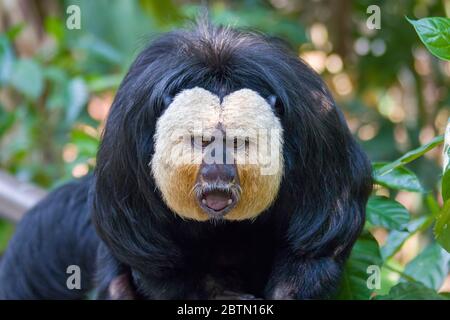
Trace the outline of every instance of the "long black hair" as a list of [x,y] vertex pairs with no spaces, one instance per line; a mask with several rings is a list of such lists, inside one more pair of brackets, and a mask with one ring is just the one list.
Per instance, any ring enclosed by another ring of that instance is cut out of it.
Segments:
[[[172,213],[163,202],[154,182],[149,166],[154,150],[153,138],[156,122],[172,96],[184,89],[199,86],[221,96],[242,88],[249,88],[264,96],[277,96],[276,111],[282,123],[284,134],[283,156],[285,165],[283,179],[277,200],[268,211],[279,216],[280,225],[286,227],[286,237],[299,255],[346,257],[364,223],[365,204],[371,189],[370,166],[364,154],[351,136],[344,119],[322,79],[281,41],[253,32],[212,25],[206,21],[200,21],[193,28],[173,31],[158,38],[139,54],[119,88],[107,121],[97,159],[94,194],[94,221],[100,236],[118,259],[134,268],[148,268],[147,259],[152,259],[152,266],[163,268],[167,260],[167,254],[178,255],[166,230],[176,224],[191,224],[192,228],[200,228],[207,223],[184,221]],[[161,264],[155,264],[160,256]]]

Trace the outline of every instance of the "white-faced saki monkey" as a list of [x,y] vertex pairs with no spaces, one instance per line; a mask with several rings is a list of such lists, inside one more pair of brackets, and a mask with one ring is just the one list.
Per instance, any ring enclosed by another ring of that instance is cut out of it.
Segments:
[[[372,186],[370,165],[365,155],[355,141],[323,80],[282,41],[257,33],[216,26],[202,20],[192,27],[167,33],[154,40],[138,55],[121,84],[109,113],[98,152],[94,174],[59,187],[29,211],[19,225],[1,261],[0,272],[0,297],[5,299],[84,299],[88,293],[99,299],[213,299],[217,298],[312,299],[330,298],[336,294],[344,264],[364,224],[366,203]],[[79,289],[68,285],[70,266],[80,269]]]

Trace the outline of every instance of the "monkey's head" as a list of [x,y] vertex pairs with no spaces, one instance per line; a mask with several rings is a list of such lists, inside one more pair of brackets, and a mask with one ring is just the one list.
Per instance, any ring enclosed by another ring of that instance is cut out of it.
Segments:
[[[214,219],[237,220],[254,219],[264,212],[274,212],[288,222],[291,215],[300,214],[302,218],[293,231],[303,233],[306,239],[320,245],[313,237],[327,237],[326,230],[341,230],[344,238],[346,226],[361,225],[361,218],[348,222],[340,211],[355,201],[363,208],[370,188],[370,171],[365,157],[352,138],[344,119],[322,79],[281,41],[256,33],[215,26],[203,21],[193,28],[174,31],[157,38],[138,55],[120,86],[109,114],[97,158],[93,216],[101,235],[112,246],[126,246],[121,239],[133,236],[131,243],[142,241],[143,248],[150,243],[148,229],[154,234],[156,221],[166,220],[170,226],[182,222],[179,217],[199,221]],[[130,244],[125,251],[134,250]]]
[[256,92],[245,88],[234,91],[221,97],[199,86],[189,89],[184,89],[175,96],[157,122],[155,137],[155,151],[151,161],[152,173],[167,205],[176,213],[184,217],[199,220],[223,218],[233,220],[252,219],[271,205],[278,192],[283,171],[282,140],[282,126],[276,114],[274,96],[264,98]]

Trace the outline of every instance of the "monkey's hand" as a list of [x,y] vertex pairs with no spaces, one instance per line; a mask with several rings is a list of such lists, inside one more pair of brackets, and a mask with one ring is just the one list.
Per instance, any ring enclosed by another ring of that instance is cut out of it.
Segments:
[[317,258],[299,258],[292,255],[287,255],[280,261],[278,261],[265,288],[265,296],[269,299],[285,300],[296,299],[322,299],[331,297],[336,291],[339,281],[342,269],[341,264],[337,262],[331,257]]
[[213,297],[214,300],[261,300],[261,298],[257,298],[257,297],[251,294],[247,294],[243,293],[226,290],[221,293]]

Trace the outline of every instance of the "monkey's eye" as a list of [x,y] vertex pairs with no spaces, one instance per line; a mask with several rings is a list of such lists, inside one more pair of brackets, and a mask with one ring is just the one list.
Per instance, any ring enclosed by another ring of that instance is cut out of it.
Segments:
[[280,116],[282,116],[284,113],[284,108],[280,99],[274,95],[270,95],[267,99],[268,102],[274,112]]
[[206,147],[211,143],[214,141],[214,137],[213,137],[197,136],[196,137],[192,136],[191,137],[191,141],[192,145],[198,148],[202,148],[202,149]]
[[235,137],[234,140],[234,149],[236,150],[241,149],[247,146],[249,142],[248,139],[249,138],[239,138]]

